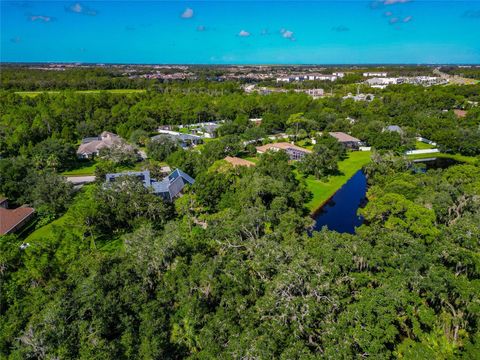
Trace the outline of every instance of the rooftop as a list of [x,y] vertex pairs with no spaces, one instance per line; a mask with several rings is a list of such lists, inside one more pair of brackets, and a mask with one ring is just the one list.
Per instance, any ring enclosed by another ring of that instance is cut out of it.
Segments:
[[307,149],[291,144],[287,142],[280,142],[276,143],[272,143],[257,147],[257,151],[261,152],[265,152],[271,149],[276,150],[286,150],[291,149],[308,153],[311,153],[311,151]]
[[354,137],[348,134],[341,132],[329,132],[330,135],[338,140],[338,141],[343,142],[360,142],[361,140]]
[[0,235],[4,235],[9,233],[18,225],[22,223],[26,219],[32,215],[36,211],[30,207],[22,207],[15,209],[6,209],[0,207]]
[[246,166],[248,167],[253,166],[256,164],[252,162],[241,158],[226,156],[224,160],[228,162],[234,166],[234,167],[241,166]]

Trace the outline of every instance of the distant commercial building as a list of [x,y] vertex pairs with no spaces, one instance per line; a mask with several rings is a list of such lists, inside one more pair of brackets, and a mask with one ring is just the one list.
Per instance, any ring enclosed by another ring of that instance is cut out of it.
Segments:
[[295,92],[300,93],[304,93],[310,96],[315,99],[319,98],[323,96],[324,96],[324,89],[318,88],[314,89],[295,89]]
[[345,73],[335,73],[333,74],[310,74],[296,75],[292,75],[284,77],[280,77],[276,79],[277,84],[278,83],[283,82],[287,82],[287,83],[291,82],[300,81],[335,81],[339,78],[343,77]]
[[300,160],[306,155],[313,152],[309,150],[295,145],[287,142],[280,142],[278,143],[267,144],[262,146],[256,147],[258,153],[262,154],[268,151],[278,151],[282,150],[287,153],[291,160]]
[[363,75],[365,77],[387,77],[387,72],[364,72]]
[[401,80],[398,78],[381,78],[377,77],[375,78],[367,79],[366,82],[368,85],[373,86],[385,86],[397,84],[401,83]]
[[158,181],[150,177],[150,171],[120,173],[106,174],[106,183],[112,183],[126,176],[131,176],[140,180],[146,188],[151,188],[154,194],[159,195],[167,201],[171,201],[180,194],[184,187],[189,184],[193,185],[195,181],[193,178],[179,169],[177,169],[162,180]]
[[352,99],[355,101],[371,101],[376,97],[372,94],[365,94],[361,93],[354,95],[352,93],[348,93],[348,95],[344,96],[343,99]]

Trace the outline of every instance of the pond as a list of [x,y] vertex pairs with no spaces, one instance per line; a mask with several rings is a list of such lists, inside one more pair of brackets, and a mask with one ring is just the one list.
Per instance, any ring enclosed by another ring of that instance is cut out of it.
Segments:
[[461,162],[451,158],[442,158],[438,157],[440,158],[430,158],[414,160],[413,162],[417,165],[420,164],[422,165],[420,172],[426,172],[427,170],[436,169],[445,169],[449,167],[454,165],[461,164]]
[[[325,225],[330,230],[336,231],[340,233],[346,233],[355,234],[355,228],[363,224],[363,218],[357,214],[359,208],[366,205],[367,180],[363,171],[359,170],[322,208],[318,210],[313,217],[315,221],[315,225],[313,227],[313,231],[320,231]],[[460,162],[450,158],[430,158],[413,161],[420,166],[413,169],[417,172],[425,172],[431,169],[445,169],[453,165],[460,164]]]
[[357,215],[358,208],[366,203],[367,180],[363,171],[359,170],[314,216],[315,223],[313,230],[319,230],[326,225],[328,229],[342,233],[355,233],[355,227],[360,226],[363,222],[363,218]]

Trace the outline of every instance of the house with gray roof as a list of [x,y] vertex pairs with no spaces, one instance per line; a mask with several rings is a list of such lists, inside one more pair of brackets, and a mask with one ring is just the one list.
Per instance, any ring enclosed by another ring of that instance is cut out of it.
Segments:
[[101,149],[113,147],[115,145],[119,145],[124,143],[124,140],[117,135],[111,132],[103,131],[99,136],[95,137],[88,137],[83,139],[77,151],[77,157],[83,159],[88,159],[98,155]]
[[166,136],[173,140],[178,142],[182,148],[188,148],[202,143],[203,141],[201,137],[196,135],[182,133],[174,131],[164,130],[159,130],[160,134],[152,137],[151,140],[155,141],[155,140]]
[[132,172],[106,174],[106,183],[112,183],[125,176],[130,176],[135,177],[141,181],[146,188],[151,188],[154,194],[161,196],[167,201],[173,201],[174,198],[178,196],[186,185],[194,185],[195,180],[187,174],[179,169],[176,169],[161,181],[151,178],[150,171]]
[[385,131],[394,132],[396,132],[400,134],[401,136],[404,132],[403,130],[400,126],[396,125],[390,125],[385,128]]

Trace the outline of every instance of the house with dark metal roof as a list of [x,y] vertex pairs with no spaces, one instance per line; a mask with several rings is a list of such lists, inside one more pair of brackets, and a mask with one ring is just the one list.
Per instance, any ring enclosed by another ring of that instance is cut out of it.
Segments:
[[106,180],[107,184],[117,181],[117,179],[126,176],[130,176],[135,177],[141,181],[146,188],[151,188],[154,194],[161,196],[167,201],[173,201],[174,198],[178,196],[186,185],[194,185],[195,180],[187,174],[179,169],[176,169],[161,181],[151,178],[150,171],[132,172],[106,174]]

